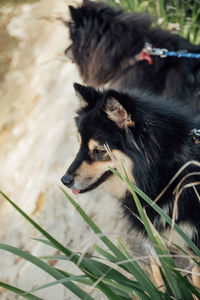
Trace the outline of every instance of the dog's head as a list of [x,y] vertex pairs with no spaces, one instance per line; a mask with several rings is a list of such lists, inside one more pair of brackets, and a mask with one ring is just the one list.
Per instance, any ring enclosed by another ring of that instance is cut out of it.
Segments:
[[[142,189],[147,190],[153,186],[161,190],[166,184],[165,180],[169,180],[174,175],[172,167],[166,168],[166,160],[170,166],[179,161],[181,152],[190,138],[189,134],[194,125],[190,113],[180,106],[178,103],[156,99],[154,95],[147,95],[136,90],[131,94],[123,93],[119,93],[113,90],[104,91],[100,92],[90,87],[85,87],[75,83],[75,89],[81,101],[81,107],[78,112],[76,120],[79,135],[80,149],[75,159],[62,178],[62,182],[76,193],[89,191],[104,183],[108,184],[110,191],[114,190],[116,196],[123,196],[119,194],[125,191],[122,182],[114,176],[109,167],[117,169],[123,173],[123,164],[130,178],[134,182]],[[156,189],[153,192],[153,196],[157,196]]]
[[81,106],[76,121],[80,146],[80,149],[75,159],[68,169],[66,173],[62,178],[62,182],[68,187],[72,189],[75,194],[81,192],[81,193],[86,192],[95,188],[106,181],[106,184],[112,186],[115,195],[121,193],[123,184],[120,179],[116,180],[116,176],[110,171],[109,167],[120,169],[122,162],[125,167],[131,178],[132,178],[132,172],[133,164],[129,156],[128,152],[124,151],[126,140],[125,142],[125,137],[129,128],[134,127],[134,123],[126,111],[118,101],[118,93],[111,91],[107,93],[97,91],[92,88],[75,84],[75,89],[81,101]]
[[72,6],[69,6],[71,17],[71,21],[69,22],[70,36],[73,44],[64,52],[77,64],[81,75],[85,83],[92,86],[99,87],[113,79],[124,67],[124,65],[128,65],[128,60],[133,60],[135,55],[139,53],[144,46],[145,40],[145,36],[150,28],[151,24],[151,18],[147,15],[126,13],[121,10],[112,8],[104,3],[87,1],[85,1],[80,7],[76,8]]

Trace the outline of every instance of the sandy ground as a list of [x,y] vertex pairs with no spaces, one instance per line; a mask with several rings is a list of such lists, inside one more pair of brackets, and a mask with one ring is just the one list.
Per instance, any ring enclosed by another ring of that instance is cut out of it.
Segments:
[[[31,4],[21,5],[17,9],[16,14],[9,22],[7,28],[10,35],[18,40],[16,47],[12,52],[10,68],[0,86],[0,184],[0,188],[29,215],[62,243],[71,249],[84,252],[92,249],[93,245],[98,239],[88,227],[64,196],[58,187],[61,185],[60,178],[64,173],[71,162],[78,148],[75,126],[73,120],[78,103],[73,90],[73,82],[81,82],[75,66],[63,57],[63,52],[69,43],[67,29],[55,17],[69,18],[67,6],[71,2],[62,0],[44,0]],[[54,254],[56,251],[29,238],[42,236],[29,224],[1,197],[0,202],[0,241],[28,251],[37,256],[42,255]],[[76,199],[93,219],[110,237],[123,236],[124,230],[124,223],[119,220],[120,211],[118,201],[105,195],[103,190],[99,189],[86,195],[76,196]],[[0,251],[0,280],[4,281],[28,291],[40,285],[55,280],[34,266],[4,251]],[[58,285],[35,293],[46,300],[62,300],[77,299],[62,286]],[[1,288],[0,293],[0,300],[23,299]],[[55,265],[69,271],[78,272],[71,263]],[[6,6],[0,10],[3,17],[9,14],[10,7]],[[104,299],[103,295],[90,291],[95,299]]]

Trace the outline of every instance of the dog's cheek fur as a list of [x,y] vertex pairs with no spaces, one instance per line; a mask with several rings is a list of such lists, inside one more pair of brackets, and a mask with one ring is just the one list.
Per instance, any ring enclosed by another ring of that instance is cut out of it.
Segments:
[[95,162],[91,164],[86,162],[87,161],[83,161],[79,168],[76,171],[74,179],[75,179],[75,186],[79,189],[85,189],[92,185],[93,184],[107,171],[108,171],[108,166],[111,166],[112,168],[112,162],[110,161],[102,161]]
[[[134,165],[132,160],[126,154],[119,150],[113,150],[112,153],[113,157],[112,162],[113,167],[118,170],[118,172],[122,175],[124,175],[124,172],[123,167],[124,167],[128,176],[131,181],[131,182],[135,183],[135,180],[133,175],[133,171]],[[126,183],[116,176],[111,176],[103,185],[103,187],[111,194],[119,199],[124,197],[127,191],[128,191],[128,187]]]
[[[117,169],[122,175],[124,174],[123,165],[130,180],[135,183],[133,175],[133,163],[129,157],[120,150],[112,150],[113,159],[108,161],[102,161],[94,162],[91,164],[84,161],[80,166],[76,172],[75,177],[75,186],[79,189],[86,189],[97,181],[105,172],[109,170],[109,167]],[[116,197],[120,198],[124,197],[128,189],[127,184],[117,177],[113,175],[109,178],[103,183],[103,187],[110,193]]]
[[135,183],[135,180],[133,176],[133,172],[134,164],[132,159],[127,155],[121,151],[119,150],[113,150],[112,152],[115,159],[115,166],[114,166],[122,175],[124,174],[123,167],[124,167],[128,176],[131,181]]

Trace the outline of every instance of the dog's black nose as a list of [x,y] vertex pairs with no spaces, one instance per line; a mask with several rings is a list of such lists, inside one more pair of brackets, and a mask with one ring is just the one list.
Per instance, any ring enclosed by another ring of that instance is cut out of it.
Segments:
[[61,178],[62,183],[68,187],[71,187],[73,185],[74,181],[73,176],[66,174]]

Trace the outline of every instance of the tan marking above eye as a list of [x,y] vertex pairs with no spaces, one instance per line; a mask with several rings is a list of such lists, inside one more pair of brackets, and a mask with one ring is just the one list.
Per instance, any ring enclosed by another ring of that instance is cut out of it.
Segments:
[[88,143],[88,149],[91,151],[95,151],[93,150],[98,149],[100,151],[104,151],[105,149],[103,145],[102,145],[97,141],[93,139],[90,139]]

